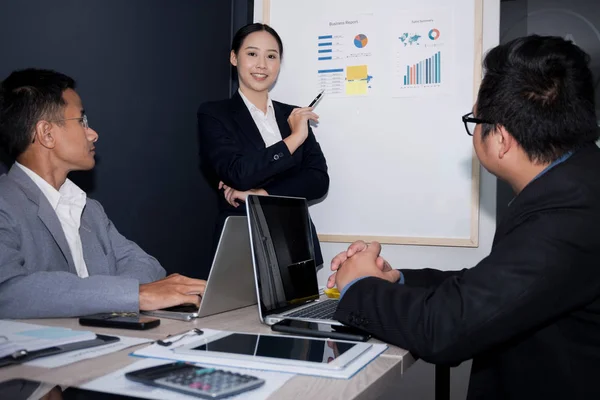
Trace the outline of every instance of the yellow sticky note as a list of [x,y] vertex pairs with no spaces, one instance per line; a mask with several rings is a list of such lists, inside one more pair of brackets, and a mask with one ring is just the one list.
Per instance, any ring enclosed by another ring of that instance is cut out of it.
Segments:
[[367,80],[357,80],[353,81],[347,81],[346,84],[346,94],[349,95],[362,95],[367,94],[368,90],[368,84]]
[[357,66],[348,66],[346,72],[346,78],[348,81],[357,80],[367,79],[367,65],[361,65]]

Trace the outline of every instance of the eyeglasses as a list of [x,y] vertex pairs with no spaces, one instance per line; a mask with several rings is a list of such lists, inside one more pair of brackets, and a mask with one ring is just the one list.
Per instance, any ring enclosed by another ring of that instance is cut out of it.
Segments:
[[82,125],[85,129],[88,129],[89,128],[87,115],[84,114],[82,117],[72,118],[65,119],[51,120],[47,122],[57,122],[73,120],[77,120],[81,121]]
[[483,124],[481,123],[489,124],[493,124],[495,123],[489,121],[473,117],[473,112],[468,113],[462,116],[462,120],[465,126],[466,131],[469,136],[473,136],[475,129],[477,124]]
[[[48,122],[59,122],[73,120],[80,120],[82,125],[86,130],[90,128],[89,127],[87,115],[84,114],[82,117],[73,118],[61,119],[52,120],[48,120]],[[33,138],[32,143],[36,142],[35,141],[35,134]]]

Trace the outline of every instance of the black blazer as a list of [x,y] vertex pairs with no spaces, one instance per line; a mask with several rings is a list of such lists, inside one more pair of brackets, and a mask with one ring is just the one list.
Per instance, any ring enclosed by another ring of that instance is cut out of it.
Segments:
[[[310,201],[322,198],[327,192],[329,185],[326,160],[311,129],[305,142],[291,155],[283,140],[267,148],[253,119],[240,95],[236,92],[231,99],[203,104],[198,111],[198,119],[201,159],[204,167],[213,172],[217,178],[235,189],[244,191],[257,188],[262,188],[272,195],[303,197]],[[290,135],[291,131],[287,120],[294,106],[272,101],[278,126],[283,139]],[[226,216],[245,214],[245,208],[241,206],[236,209],[227,203],[223,196],[219,196],[220,215],[215,234],[219,235]],[[313,230],[316,264],[321,265],[323,261],[314,225]]]
[[340,321],[363,329],[386,341],[406,349],[430,363],[456,365],[473,357],[468,399],[600,399],[600,227],[600,150],[594,145],[588,145],[529,184],[512,203],[506,217],[497,227],[491,253],[476,266],[462,271],[402,270],[406,284],[394,284],[375,278],[365,278],[352,285],[342,298],[335,316]]

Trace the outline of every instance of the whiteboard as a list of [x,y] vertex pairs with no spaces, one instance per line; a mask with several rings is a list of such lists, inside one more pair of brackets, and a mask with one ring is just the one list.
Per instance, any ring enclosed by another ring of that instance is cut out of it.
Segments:
[[394,244],[477,247],[479,214],[479,164],[460,117],[471,110],[481,78],[482,40],[482,6],[479,0],[429,0],[426,5],[404,0],[304,0],[300,2],[285,0],[263,0],[261,15],[255,15],[255,20],[270,24],[282,37],[284,50],[281,72],[270,94],[274,99],[286,103],[306,106],[322,88],[327,92],[315,109],[321,120],[313,130],[327,160],[331,184],[327,197],[310,208],[321,241],[350,242],[359,239]]

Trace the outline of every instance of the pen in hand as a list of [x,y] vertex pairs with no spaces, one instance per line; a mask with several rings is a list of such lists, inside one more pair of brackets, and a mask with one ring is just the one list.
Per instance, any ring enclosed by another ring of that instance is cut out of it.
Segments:
[[309,105],[308,107],[312,107],[319,101],[323,94],[324,94],[325,90],[322,90],[314,99]]
[[[309,105],[308,108],[310,108],[314,106],[321,98],[323,95],[325,91],[326,90],[322,90],[313,100]],[[308,126],[310,126],[310,121],[308,121]]]

